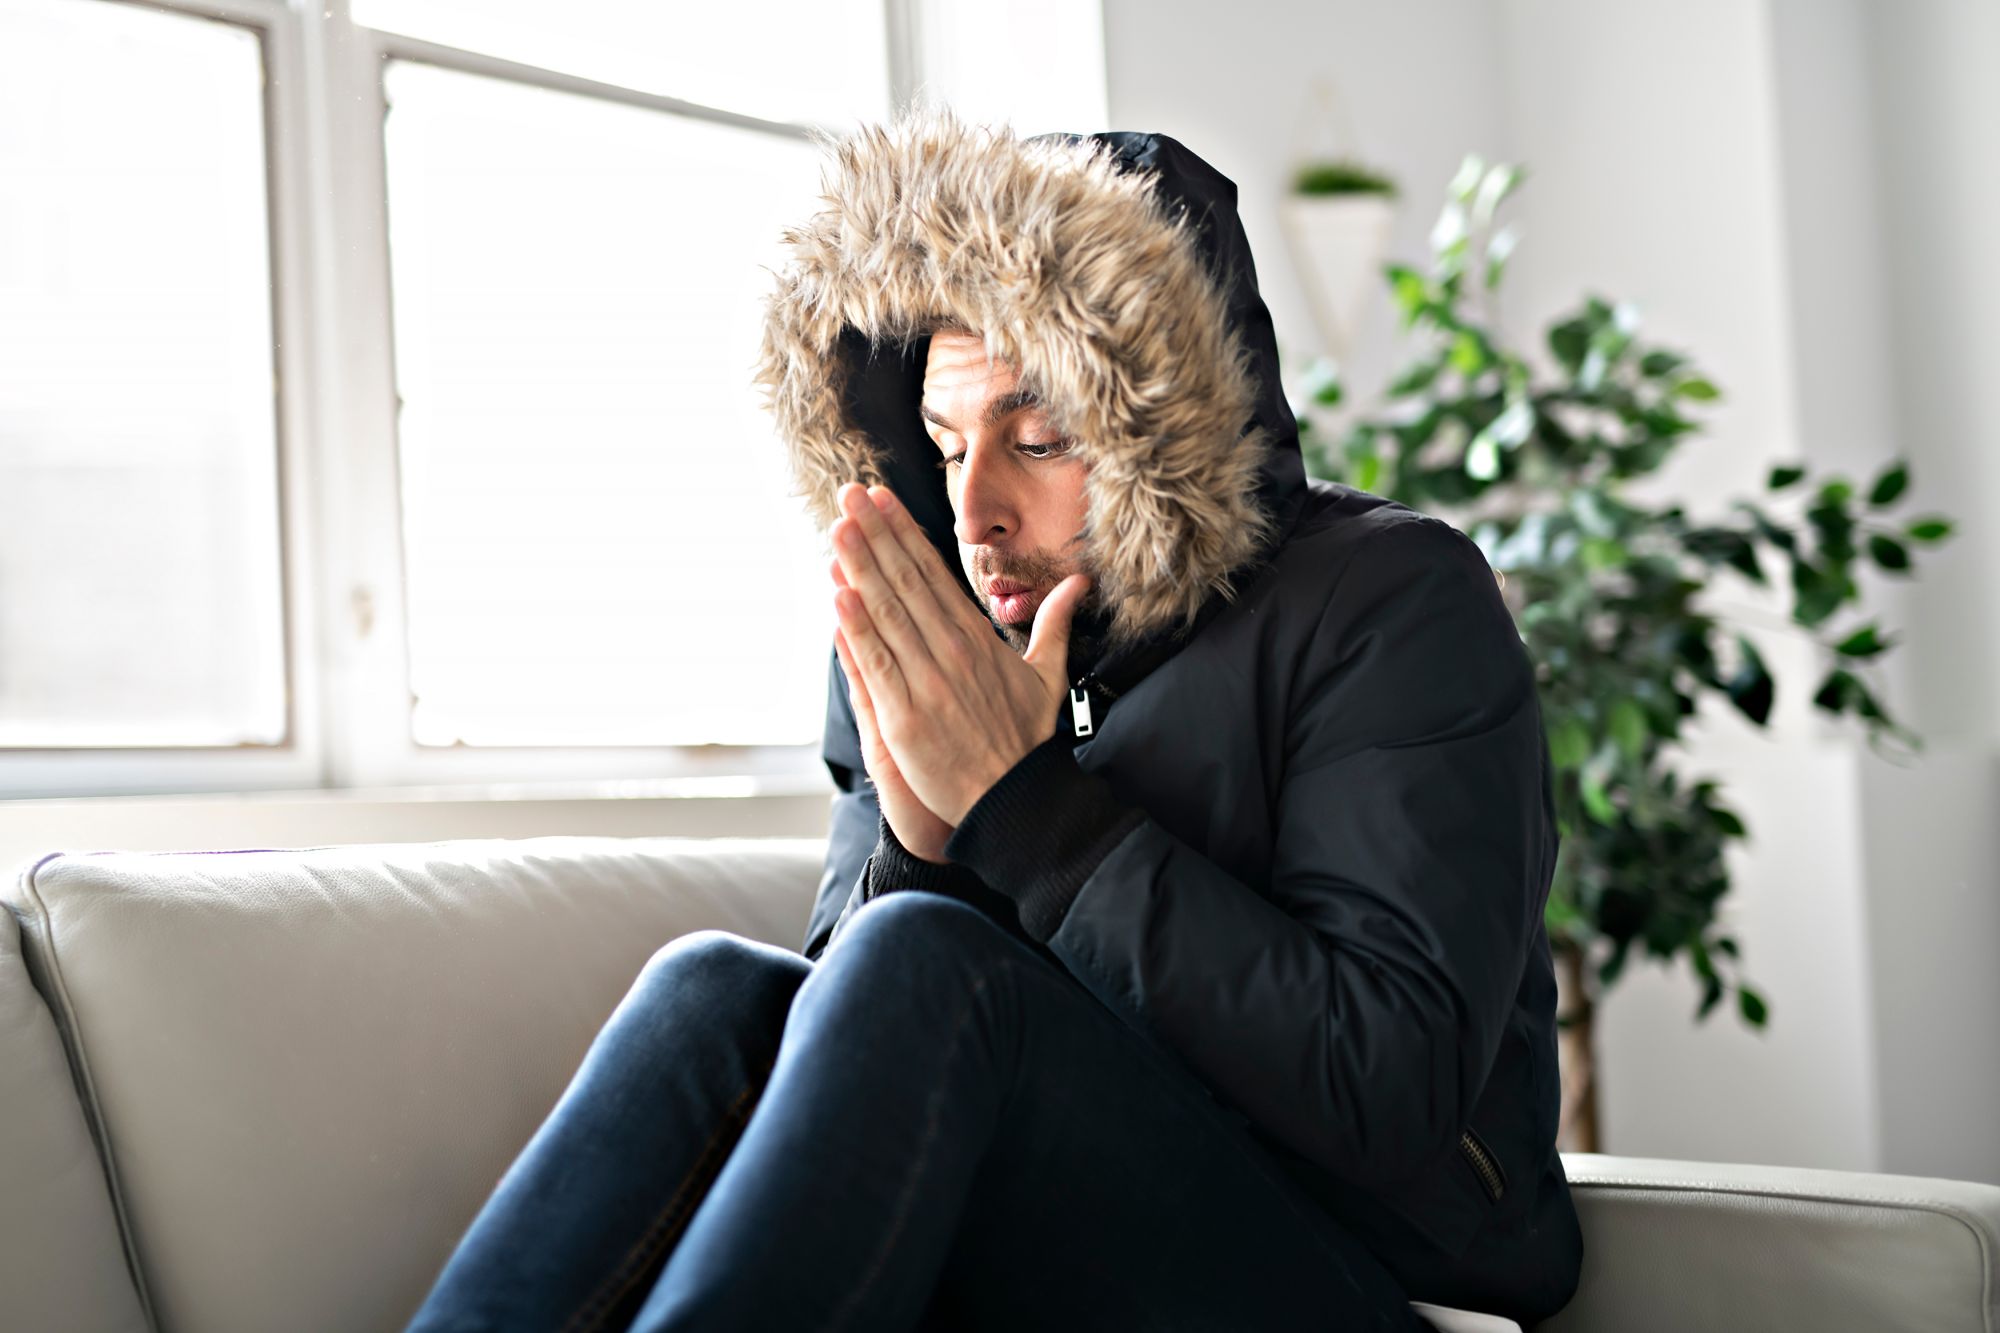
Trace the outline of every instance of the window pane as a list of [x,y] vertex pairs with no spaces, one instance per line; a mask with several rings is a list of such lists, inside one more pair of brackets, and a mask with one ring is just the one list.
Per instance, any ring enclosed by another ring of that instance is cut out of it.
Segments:
[[389,66],[389,199],[415,739],[424,744],[784,744],[818,739],[834,619],[825,556],[750,380],[780,229],[815,209],[818,157],[805,143],[416,65]]
[[221,23],[78,0],[11,0],[0,12],[0,746],[212,746],[283,741],[286,715],[260,53],[255,35]]
[[769,119],[835,123],[883,117],[889,107],[884,0],[731,0],[727,3],[660,3],[656,0],[569,0],[558,6],[539,0],[354,0],[352,11],[356,23],[604,82]]

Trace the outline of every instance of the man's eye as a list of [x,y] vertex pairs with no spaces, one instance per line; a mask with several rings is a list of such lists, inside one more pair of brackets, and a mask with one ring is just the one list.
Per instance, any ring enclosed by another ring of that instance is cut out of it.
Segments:
[[[1073,447],[1075,441],[1066,438],[1045,442],[1021,442],[1017,447],[1034,459],[1042,460],[1063,455]],[[937,466],[942,469],[962,465],[966,451],[962,450],[954,454],[947,455],[938,462]]]

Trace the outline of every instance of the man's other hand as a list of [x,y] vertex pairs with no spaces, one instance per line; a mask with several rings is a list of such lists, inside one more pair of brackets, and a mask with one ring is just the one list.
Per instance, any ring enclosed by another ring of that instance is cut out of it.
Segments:
[[1073,611],[1089,587],[1089,577],[1075,573],[1058,584],[1037,609],[1027,650],[1017,655],[961,589],[928,539],[887,488],[848,483],[837,494],[842,516],[830,530],[841,576],[834,598],[844,643],[843,664],[863,684],[882,744],[913,796],[952,829],[981,796],[1025,755],[1052,735],[1067,691],[1068,638]]
[[[848,684],[866,769],[876,790],[878,806],[901,845],[914,856],[937,864],[948,862],[943,847],[954,829],[918,800],[898,770],[894,758],[882,740],[865,683],[855,665],[843,631],[835,627],[835,647]],[[847,586],[837,560],[832,567],[836,585]]]

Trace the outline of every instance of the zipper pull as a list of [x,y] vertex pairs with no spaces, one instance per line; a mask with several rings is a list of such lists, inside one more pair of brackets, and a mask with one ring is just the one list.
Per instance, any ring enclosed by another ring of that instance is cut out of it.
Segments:
[[1093,721],[1088,692],[1080,686],[1073,686],[1070,692],[1070,699],[1074,734],[1079,737],[1088,736],[1093,733]]

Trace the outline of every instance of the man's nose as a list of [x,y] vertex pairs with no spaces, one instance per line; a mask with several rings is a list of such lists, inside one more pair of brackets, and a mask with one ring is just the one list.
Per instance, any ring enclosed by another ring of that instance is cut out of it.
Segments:
[[1013,493],[1014,476],[1006,464],[1003,442],[995,440],[968,444],[961,468],[958,511],[955,523],[955,534],[960,542],[968,546],[995,545],[1014,535],[1019,525],[1016,498]]

